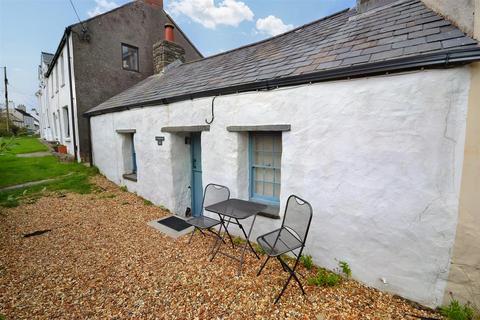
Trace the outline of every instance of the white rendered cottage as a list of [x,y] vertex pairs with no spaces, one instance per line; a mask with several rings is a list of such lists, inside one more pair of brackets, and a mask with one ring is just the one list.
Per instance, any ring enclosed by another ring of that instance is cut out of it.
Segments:
[[[346,10],[267,40],[189,63],[173,63],[165,68],[165,57],[156,57],[158,73],[87,112],[91,124],[93,162],[108,179],[180,215],[189,208],[197,215],[203,186],[211,182],[229,186],[232,196],[270,204],[268,212],[257,220],[254,234],[260,234],[279,226],[287,196],[295,194],[312,202],[314,216],[306,250],[319,265],[334,269],[337,258],[349,261],[355,278],[367,284],[431,306],[442,304],[449,290],[464,300],[479,302],[479,222],[478,182],[479,172],[478,157],[480,69],[480,48],[476,42],[418,0],[396,1],[362,1],[356,9]],[[463,281],[463,273],[474,280]]]

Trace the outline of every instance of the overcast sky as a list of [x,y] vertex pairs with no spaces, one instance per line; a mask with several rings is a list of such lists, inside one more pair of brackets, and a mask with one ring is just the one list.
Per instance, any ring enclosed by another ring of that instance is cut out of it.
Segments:
[[[172,15],[175,20],[204,56],[211,55],[272,36],[346,8],[353,7],[356,0],[196,0],[164,0],[166,11]],[[9,82],[9,100],[13,100],[16,105],[24,104],[31,108],[38,104],[34,93],[38,89],[37,70],[41,51],[54,53],[57,47],[65,27],[78,21],[69,0],[0,0],[0,67],[7,66]],[[112,9],[130,1],[124,0],[72,0],[82,20]],[[0,101],[4,101],[3,70],[1,72]]]

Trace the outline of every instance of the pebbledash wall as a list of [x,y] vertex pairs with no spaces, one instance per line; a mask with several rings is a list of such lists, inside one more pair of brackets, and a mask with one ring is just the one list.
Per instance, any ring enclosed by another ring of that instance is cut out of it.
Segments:
[[[318,265],[334,269],[338,259],[346,260],[352,266],[354,278],[379,289],[395,293],[429,306],[437,306],[443,302],[456,230],[465,140],[466,116],[470,86],[470,67],[460,67],[451,69],[419,71],[392,75],[322,83],[274,90],[221,96],[215,100],[215,119],[208,131],[202,133],[203,185],[212,182],[228,185],[234,197],[248,199],[248,133],[227,132],[226,126],[244,125],[291,124],[291,131],[282,133],[281,214],[288,195],[293,193],[310,201],[315,211],[306,250]],[[161,132],[162,126],[204,125],[211,115],[211,97],[152,107],[146,107],[91,117],[94,163],[108,179],[158,204],[164,205],[177,214],[183,214],[190,203],[190,153],[182,135]],[[138,168],[138,182],[123,180],[122,134],[116,133],[120,129],[134,129]],[[258,217],[254,231],[254,237],[278,226],[282,221]],[[166,136],[163,145],[157,145],[156,136]]]

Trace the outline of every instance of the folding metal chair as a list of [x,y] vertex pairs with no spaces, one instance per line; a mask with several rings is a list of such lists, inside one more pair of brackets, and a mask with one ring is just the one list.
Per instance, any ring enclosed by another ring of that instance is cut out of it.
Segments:
[[[212,233],[224,242],[223,238],[220,234],[222,227],[226,227],[224,225],[223,218],[219,215],[219,219],[213,218],[205,215],[205,207],[220,202],[230,199],[230,190],[225,186],[214,184],[209,184],[205,187],[204,191],[202,203],[202,211],[200,216],[193,217],[185,221],[194,227],[194,229],[189,240],[189,244],[191,242],[196,230],[199,230],[202,235],[206,235],[202,230],[206,230]],[[215,232],[212,228],[220,224],[219,232]]]
[[[311,205],[306,201],[292,194],[288,199],[281,228],[270,232],[258,237],[257,242],[263,249],[268,256],[257,274],[258,277],[271,257],[276,257],[284,270],[290,274],[281,292],[275,301],[275,305],[279,301],[292,278],[297,282],[303,294],[305,294],[303,287],[297,276],[295,271],[305,246],[305,242],[308,234],[313,213]],[[290,252],[297,258],[292,269],[280,256],[289,252]],[[299,250],[298,254],[294,251]]]

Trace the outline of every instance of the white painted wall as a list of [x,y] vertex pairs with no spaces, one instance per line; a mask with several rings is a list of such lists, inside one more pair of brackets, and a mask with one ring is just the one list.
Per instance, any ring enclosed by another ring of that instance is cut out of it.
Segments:
[[[293,193],[310,201],[315,211],[306,250],[318,265],[334,269],[338,259],[347,260],[353,270],[353,277],[373,287],[396,293],[432,307],[441,303],[448,273],[457,220],[459,190],[463,157],[467,99],[470,82],[470,69],[464,68],[422,71],[413,73],[316,84],[271,91],[222,96],[215,100],[215,119],[209,132],[202,132],[203,184],[213,182],[229,186],[233,197],[248,198],[247,134],[226,132],[226,127],[233,125],[291,124],[292,131],[283,133],[281,208],[289,194]],[[162,126],[201,125],[210,115],[211,98],[178,102],[170,105],[137,109],[93,117],[92,124],[94,163],[107,178],[156,203],[164,205],[176,213],[183,214],[190,201],[188,194],[189,169],[188,160],[189,154],[182,137],[160,131]],[[136,129],[135,141],[138,169],[138,182],[122,180],[121,139],[116,129]],[[254,231],[255,235],[274,229],[281,221],[259,217]],[[163,145],[158,146],[154,136],[166,136]],[[382,283],[381,278],[386,278],[387,284]]]
[[[58,141],[59,143],[67,146],[67,152],[72,155],[74,154],[73,137],[72,112],[73,112],[71,104],[68,69],[68,59],[67,46],[64,45],[59,56],[54,65],[49,77],[40,76],[40,83],[41,119],[42,128],[41,133],[42,138],[49,141]],[[62,108],[68,107],[68,120],[64,115]],[[67,136],[66,123],[68,122],[71,133]],[[48,68],[42,63],[42,69],[46,72]],[[71,35],[69,39],[71,44]],[[62,60],[63,62],[63,71],[62,68]],[[75,129],[78,127],[76,124]]]

